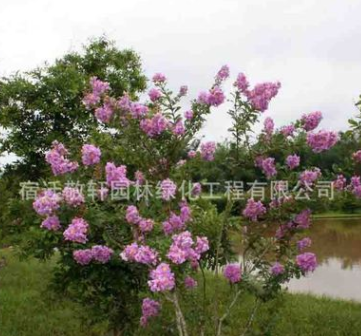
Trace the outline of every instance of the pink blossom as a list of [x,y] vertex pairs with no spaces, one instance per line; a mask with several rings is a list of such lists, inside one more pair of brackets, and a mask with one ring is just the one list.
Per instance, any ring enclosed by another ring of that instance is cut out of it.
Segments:
[[175,286],[175,279],[174,274],[171,270],[169,265],[165,263],[161,263],[161,264],[157,266],[158,267],[150,272],[150,278],[152,279],[148,281],[148,284],[152,292],[160,292],[172,290]]
[[275,161],[275,159],[270,157],[269,158],[263,159],[261,164],[261,168],[264,173],[267,177],[268,178],[270,178],[276,175],[277,173],[277,172],[274,161]]
[[188,153],[188,157],[191,158],[195,158],[197,154],[197,152],[193,150],[190,150]]
[[172,131],[174,135],[179,136],[183,135],[185,132],[185,128],[183,123],[180,119],[173,127]]
[[182,85],[179,90],[178,96],[181,97],[186,96],[188,91],[188,87],[186,85]]
[[264,122],[264,130],[265,132],[268,136],[269,137],[271,136],[274,130],[274,122],[272,118],[268,117],[267,117]]
[[299,251],[303,251],[305,249],[310,247],[312,243],[311,239],[308,237],[306,237],[302,239],[297,242],[297,247]]
[[225,80],[229,77],[230,70],[228,66],[224,64],[218,72],[216,76],[216,80],[217,82],[221,82]]
[[359,163],[361,162],[361,150],[356,151],[358,152],[353,153],[353,154],[352,156],[355,161]]
[[160,307],[160,303],[154,300],[148,299],[150,298],[144,298],[142,304],[142,316],[140,320],[140,323],[143,328],[147,325],[150,318],[155,317],[159,314]]
[[140,127],[144,133],[145,132],[149,137],[154,137],[158,136],[162,133],[169,128],[169,122],[161,113],[157,113],[150,119],[143,119],[140,124]]
[[56,193],[49,189],[41,192],[37,197],[33,203],[33,207],[36,212],[40,215],[52,215],[60,206],[61,197]]
[[114,114],[113,107],[109,102],[105,102],[104,105],[95,109],[95,117],[101,122],[105,123],[109,123],[110,122],[113,115]]
[[134,242],[134,243],[131,244],[126,246],[123,251],[120,255],[121,259],[125,261],[131,261],[129,262],[135,261],[135,257],[137,254],[139,250],[139,248],[138,244]]
[[110,186],[115,189],[123,188],[127,188],[131,184],[130,180],[126,177],[127,171],[127,166],[123,165],[116,167],[114,163],[108,162],[106,165],[105,169],[106,173],[106,179],[108,186]]
[[93,259],[93,251],[90,249],[86,249],[82,250],[77,250],[73,251],[73,257],[76,262],[81,265],[88,265]]
[[287,156],[286,161],[287,166],[291,169],[291,170],[299,166],[300,162],[300,157],[298,155],[294,154],[295,155],[291,155]]
[[276,276],[284,273],[285,269],[283,265],[278,262],[276,262],[272,265],[271,269],[271,273]]
[[236,283],[240,281],[241,279],[241,268],[239,264],[228,264],[224,267],[223,274],[231,283]]
[[137,170],[135,173],[136,184],[139,185],[143,185],[145,181],[145,179],[144,175],[141,171]]
[[295,223],[297,228],[306,229],[310,227],[311,221],[311,210],[309,209],[304,209],[298,214],[297,214],[293,220],[294,224]]
[[280,128],[280,133],[282,133],[285,137],[289,136],[293,136],[293,134],[295,130],[295,129],[294,125],[286,125],[288,126],[284,126]]
[[322,113],[319,111],[315,111],[317,112],[312,112],[308,114],[304,114],[301,119],[303,129],[307,131],[311,131],[315,129],[319,124],[323,117],[322,118]]
[[61,227],[59,219],[57,216],[49,216],[44,220],[43,221],[41,225],[41,228],[44,228],[51,231],[56,231],[60,229]]
[[88,230],[89,225],[88,224],[83,218],[77,218],[77,217],[73,219],[71,223],[65,231],[64,231],[63,235],[65,239],[73,242],[80,243],[86,243],[87,239],[86,235]]
[[134,119],[137,119],[142,118],[147,115],[147,114],[149,110],[147,106],[143,104],[137,103],[132,103],[130,109],[131,114]]
[[192,120],[194,115],[194,114],[192,110],[189,110],[185,112],[184,116],[186,120]]
[[250,103],[254,109],[263,112],[267,110],[270,102],[277,94],[281,86],[279,82],[274,83],[268,82],[264,82],[266,83],[257,84],[252,90],[245,92],[247,98]]
[[96,164],[100,162],[101,152],[99,148],[89,144],[85,144],[82,148],[82,161],[84,165],[88,165],[87,166]]
[[306,273],[308,272],[312,272],[316,269],[317,265],[317,260],[315,254],[310,252],[306,252],[306,253],[301,254],[296,257],[296,263],[299,268],[304,272]]
[[154,102],[158,100],[159,100],[159,97],[160,99],[162,95],[161,91],[155,88],[153,88],[149,90],[148,94],[150,98],[151,101]]
[[153,249],[148,246],[143,245],[139,247],[137,252],[134,257],[134,260],[139,263],[144,264],[151,265],[155,265],[158,261],[158,253]]
[[62,192],[62,195],[65,202],[69,205],[73,207],[76,207],[82,205],[85,201],[84,197],[80,190],[77,188],[65,187]]
[[201,144],[201,157],[206,161],[213,161],[214,159],[214,154],[216,150],[216,146],[215,142],[208,142]]
[[127,207],[126,212],[126,221],[131,224],[138,224],[141,219],[140,215],[139,214],[138,210],[136,206],[131,205]]
[[312,186],[317,179],[321,176],[321,172],[319,168],[314,168],[311,170],[306,170],[301,173],[299,179],[302,184],[306,186]]
[[187,276],[184,281],[185,286],[186,288],[191,289],[197,287],[198,284],[196,280],[189,276]]
[[177,188],[174,182],[168,178],[168,179],[163,180],[160,185],[160,186],[162,197],[163,200],[168,201],[175,197],[175,193],[176,195]]
[[197,182],[198,183],[194,183],[192,189],[191,194],[193,197],[198,196],[201,194],[202,190],[201,184]]
[[257,221],[259,216],[263,215],[266,213],[266,209],[262,203],[261,201],[257,201],[257,202],[253,199],[252,198],[247,201],[247,203],[246,207],[243,211],[243,216],[250,219],[252,221]]
[[166,78],[164,74],[160,73],[155,73],[152,79],[154,83],[160,84],[158,83],[164,83],[166,80]]
[[328,150],[336,144],[338,140],[338,136],[336,132],[320,130],[316,133],[308,133],[307,136],[307,144],[312,148],[313,152],[318,153],[322,152],[323,151]]
[[142,218],[139,222],[138,224],[141,231],[144,232],[151,232],[153,229],[154,225],[154,221],[151,219],[144,219]]
[[46,153],[46,162],[51,165],[52,171],[55,176],[60,175],[71,172],[74,172],[79,166],[77,162],[73,162],[66,158],[68,152],[64,145],[57,141],[53,141],[52,145],[52,149]]
[[338,177],[337,178],[333,183],[334,187],[338,190],[344,190],[346,186],[346,182],[347,182],[345,177],[341,174],[340,174],[336,176]]
[[247,92],[249,87],[249,83],[246,77],[243,73],[239,73],[236,80],[234,84],[241,93],[245,93]]
[[114,252],[112,249],[106,246],[100,245],[95,245],[97,246],[93,246],[91,250],[92,252],[92,256],[94,260],[99,262],[103,264],[108,263],[111,258]]

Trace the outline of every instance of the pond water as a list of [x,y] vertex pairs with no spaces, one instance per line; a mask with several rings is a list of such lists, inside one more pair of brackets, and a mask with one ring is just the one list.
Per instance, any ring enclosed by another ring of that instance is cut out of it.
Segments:
[[291,292],[306,292],[319,295],[325,295],[340,298],[361,301],[361,218],[357,219],[330,219],[314,220],[309,235],[313,242],[311,250],[316,253],[319,265],[315,272],[310,274],[303,278],[291,280],[287,286]]

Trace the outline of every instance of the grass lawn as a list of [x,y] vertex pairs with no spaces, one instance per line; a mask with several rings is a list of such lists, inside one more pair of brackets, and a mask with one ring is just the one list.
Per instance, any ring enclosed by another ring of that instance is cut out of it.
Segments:
[[[19,262],[12,251],[0,250],[0,264],[3,264],[2,257],[6,257],[6,265],[0,268],[0,336],[101,336],[106,335],[104,325],[91,328],[83,323],[85,315],[83,309],[66,298],[57,299],[46,290],[50,279],[52,263],[40,263],[32,259],[27,261]],[[304,295],[285,294],[281,301],[272,302],[261,308],[259,317],[255,321],[256,335],[274,335],[278,336],[309,335],[321,336],[344,335],[361,335],[361,304],[315,297]],[[253,298],[248,296],[241,299],[232,311],[230,318],[224,325],[224,335],[231,336],[240,336],[247,317],[251,308]],[[176,335],[174,326],[167,317],[173,310],[163,307],[161,316],[154,320],[146,330],[134,333],[134,335],[163,336]],[[190,322],[190,336],[199,336],[197,325],[199,324],[201,307],[195,304],[197,298],[202,296],[201,289],[188,295],[188,299],[182,304],[187,318]],[[227,300],[230,290],[229,286],[222,282],[218,289],[218,295]],[[270,321],[270,313],[274,311],[277,305],[280,311],[272,321],[271,326],[266,328],[265,321]],[[213,325],[211,320],[206,325],[205,335],[212,335]],[[214,282],[211,277],[208,281],[207,291],[214,291]],[[206,302],[206,309],[212,310],[214,302]]]

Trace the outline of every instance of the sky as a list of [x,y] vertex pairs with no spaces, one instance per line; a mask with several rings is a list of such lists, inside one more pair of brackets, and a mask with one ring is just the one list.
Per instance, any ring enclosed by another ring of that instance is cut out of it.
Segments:
[[[264,81],[281,81],[282,87],[279,94],[263,117],[272,117],[277,127],[287,124],[305,113],[320,110],[325,115],[320,128],[336,130],[347,129],[347,119],[358,113],[354,105],[361,92],[361,0],[300,0],[296,1],[284,0],[146,0],[64,0],[60,1],[40,0],[1,0],[0,11],[0,76],[31,69],[42,64],[46,61],[50,63],[70,51],[78,51],[90,38],[104,35],[115,41],[118,48],[132,48],[141,55],[144,71],[149,76],[156,72],[164,72],[168,78],[170,84],[174,89],[186,83],[190,88],[189,97],[194,99],[199,91],[209,88],[216,72],[224,64],[229,64],[233,79],[240,72],[244,72],[252,84]],[[224,107],[214,110],[201,133],[207,140],[223,141],[231,122]],[[232,80],[225,86],[230,88]],[[8,157],[1,161],[12,159]]]

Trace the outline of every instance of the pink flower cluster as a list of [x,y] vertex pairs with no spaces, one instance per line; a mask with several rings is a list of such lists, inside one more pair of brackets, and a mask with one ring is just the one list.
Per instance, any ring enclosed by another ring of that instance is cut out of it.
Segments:
[[338,136],[336,132],[320,130],[316,133],[308,133],[307,136],[307,144],[312,148],[313,152],[318,153],[322,152],[323,151],[328,150],[336,144],[338,140]]
[[79,166],[77,162],[73,162],[66,158],[68,152],[64,145],[57,141],[53,141],[52,145],[52,149],[45,154],[46,162],[51,165],[52,171],[55,176],[64,174],[70,172],[74,172]]
[[215,142],[208,142],[201,144],[201,157],[206,161],[213,161],[214,159],[214,154],[216,150],[216,146]]
[[163,180],[160,184],[161,194],[162,199],[166,201],[169,201],[174,198],[177,190],[177,186],[176,185],[173,181],[168,178],[168,179]]
[[49,189],[41,192],[38,196],[33,203],[33,207],[36,212],[40,215],[50,215],[54,213],[60,206],[61,197],[56,193]]
[[244,94],[248,93],[249,83],[246,76],[242,73],[239,73],[235,82],[234,85],[240,92]]
[[140,128],[150,137],[152,138],[158,136],[168,129],[170,125],[169,120],[162,115],[161,113],[156,113],[153,117],[149,119],[145,119],[141,120],[140,124]]
[[198,103],[207,105],[217,107],[223,103],[225,99],[225,96],[222,90],[219,86],[215,86],[207,92],[201,92],[198,97]]
[[49,216],[44,220],[43,221],[41,225],[41,229],[42,228],[52,231],[56,231],[60,229],[61,227],[59,219],[57,216]]
[[321,172],[319,168],[314,168],[311,170],[306,170],[301,173],[299,179],[301,183],[305,186],[312,186],[315,181],[320,177],[321,177]]
[[277,174],[277,171],[275,165],[275,159],[271,157],[263,159],[262,160],[260,163],[260,166],[263,172],[267,177],[267,178],[271,178]]
[[88,144],[84,144],[82,148],[82,161],[84,165],[88,165],[87,166],[96,164],[100,162],[101,152],[99,148],[93,145]]
[[84,105],[88,108],[89,108],[99,103],[102,95],[107,91],[110,89],[109,83],[101,81],[95,77],[90,78],[90,83],[92,91],[90,93],[86,94],[83,100]]
[[239,264],[235,264],[235,263],[233,264],[228,264],[224,267],[223,274],[231,283],[236,283],[240,281],[241,279],[241,268]]
[[301,119],[302,126],[304,130],[309,131],[311,131],[318,127],[319,124],[323,117],[321,112],[319,111],[315,111],[317,112],[312,112],[308,114],[304,114]]
[[291,155],[287,156],[286,161],[287,166],[292,170],[293,169],[299,166],[300,162],[300,157],[298,155],[294,154],[295,155]]
[[297,214],[293,220],[293,223],[295,223],[290,225],[293,227],[296,225],[296,228],[305,229],[309,228],[311,223],[311,210],[309,209],[304,209],[298,214]]
[[274,122],[272,118],[268,117],[267,117],[264,122],[264,130],[266,134],[268,137],[269,138],[272,134],[274,130]]
[[202,253],[208,251],[209,247],[208,239],[205,237],[196,237],[196,242],[193,241],[191,233],[189,231],[185,231],[181,233],[172,237],[173,242],[170,247],[167,257],[175,264],[181,264],[188,260],[189,261],[194,262],[200,259]]
[[131,182],[126,176],[127,172],[127,168],[124,164],[118,167],[113,163],[112,162],[108,162],[105,167],[107,184],[113,188],[126,188],[130,186]]
[[73,253],[73,257],[76,262],[82,265],[86,265],[90,263],[92,260],[97,261],[103,264],[108,263],[111,258],[114,252],[112,249],[106,246],[101,245],[98,245],[94,246],[90,249],[79,250],[75,250]]
[[142,316],[140,320],[140,324],[144,327],[148,324],[148,320],[153,317],[156,317],[159,313],[160,307],[160,303],[157,301],[148,298],[144,298],[142,304]]
[[182,120],[180,120],[175,124],[173,125],[172,129],[172,133],[177,136],[180,136],[184,134],[185,132],[185,128],[183,123]]
[[216,82],[219,83],[225,80],[229,77],[230,71],[229,67],[226,65],[225,65],[221,67],[221,68],[218,72],[215,79],[216,79]]
[[302,239],[297,242],[297,247],[299,251],[303,251],[305,249],[310,247],[312,243],[312,240],[308,237],[306,237]]
[[140,245],[140,247],[137,243],[133,243],[131,244],[126,246],[122,253],[120,255],[121,259],[125,261],[133,262],[137,262],[142,264],[151,265],[155,265],[158,261],[158,253],[153,249],[148,246],[144,245]]
[[361,185],[360,176],[355,176],[351,177],[351,182],[349,188],[357,198],[361,198]]
[[186,288],[191,289],[197,287],[198,284],[196,280],[189,276],[187,276],[184,281],[184,284]]
[[87,241],[87,233],[89,225],[88,224],[83,218],[77,218],[77,217],[73,219],[71,223],[68,227],[63,233],[63,235],[65,239],[66,240],[78,243],[86,243]]
[[272,275],[277,276],[284,273],[285,269],[283,265],[278,262],[276,262],[272,265],[271,270]]
[[160,292],[172,290],[175,286],[175,278],[174,274],[171,270],[169,265],[165,263],[161,263],[155,269],[150,272],[150,276],[151,280],[147,281],[151,291],[156,292]]
[[149,97],[152,102],[155,102],[161,98],[162,94],[160,90],[156,88],[153,88],[148,91],[148,93]]
[[301,254],[296,257],[296,263],[299,268],[304,272],[306,273],[308,272],[312,272],[316,269],[317,265],[317,260],[315,254],[310,252],[306,252],[306,253]]
[[160,73],[155,73],[152,79],[155,84],[157,84],[164,83],[166,80],[166,78],[164,74]]
[[355,154],[354,152],[352,156],[354,160],[354,161],[360,163],[361,161],[361,150],[356,151]]
[[295,129],[294,125],[291,124],[291,125],[284,126],[280,128],[280,133],[284,135],[285,137],[292,136],[295,131]]
[[237,78],[234,84],[240,92],[244,94],[254,109],[263,112],[267,110],[270,102],[277,94],[281,86],[279,82],[274,83],[268,82],[258,84],[251,90],[249,90],[249,85],[248,81],[246,77],[243,73],[240,73]]
[[152,231],[153,230],[154,222],[152,219],[146,219],[141,217],[136,206],[131,205],[127,207],[126,212],[126,219],[128,223],[137,225],[139,228],[143,233]]
[[244,216],[254,222],[258,220],[258,217],[263,215],[266,213],[266,209],[262,202],[261,201],[257,201],[257,202],[252,198],[247,201],[247,204],[244,210],[243,211],[243,216]]
[[74,207],[82,205],[85,202],[84,197],[80,190],[77,188],[65,187],[62,192],[62,195],[65,202],[69,205]]
[[111,100],[104,102],[103,106],[97,107],[95,110],[95,117],[101,122],[105,123],[109,123],[114,113],[114,102]]
[[344,190],[346,186],[346,184],[347,182],[345,177],[341,174],[340,174],[336,176],[338,177],[337,178],[333,183],[334,187],[338,190]]
[[184,229],[187,222],[191,220],[191,211],[190,207],[186,204],[181,204],[180,215],[176,215],[173,211],[167,220],[163,222],[163,230],[166,235],[169,235],[175,232],[175,231],[179,231]]

